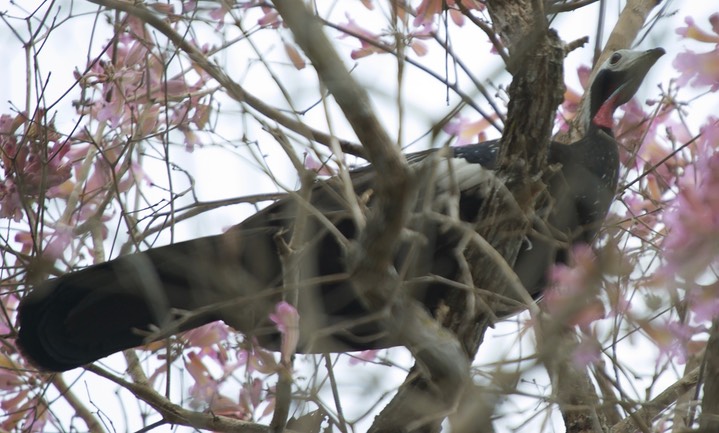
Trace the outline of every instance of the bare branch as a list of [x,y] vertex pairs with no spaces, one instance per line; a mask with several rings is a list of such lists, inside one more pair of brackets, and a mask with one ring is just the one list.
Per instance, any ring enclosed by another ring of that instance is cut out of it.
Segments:
[[367,93],[354,81],[322,30],[321,23],[302,3],[292,0],[276,0],[275,5],[294,35],[296,42],[310,59],[322,81],[330,91],[365,148],[370,161],[381,175],[376,178],[377,208],[370,218],[361,237],[358,250],[354,252],[354,267],[353,284],[367,305],[374,310],[385,310],[382,321],[385,328],[410,350],[424,370],[423,376],[431,379],[430,389],[417,393],[400,405],[389,407],[390,416],[378,417],[371,431],[415,430],[447,415],[457,402],[468,379],[469,363],[455,337],[443,328],[419,305],[405,293],[397,293],[398,281],[390,271],[396,244],[409,216],[416,194],[416,182],[411,182],[411,173],[398,147],[393,143],[375,115]]
[[558,1],[550,5],[547,10],[547,13],[551,14],[565,12],[573,11],[594,3],[599,0],[573,0],[575,1],[565,2],[560,5]]
[[719,431],[719,318],[715,318],[713,322],[705,354],[705,358],[704,376],[705,378],[700,421],[700,431],[705,432],[714,432]]
[[60,374],[54,374],[52,380],[53,384],[72,408],[75,412],[76,415],[84,421],[90,433],[105,433],[101,423],[91,412],[75,395]]
[[127,381],[95,365],[87,365],[86,369],[127,389],[140,399],[155,409],[163,418],[166,423],[182,425],[198,429],[236,433],[275,433],[270,427],[259,424],[226,417],[209,413],[207,414],[188,410],[176,405],[147,385]]
[[637,429],[639,424],[647,425],[662,412],[675,402],[683,395],[694,388],[698,383],[701,371],[701,368],[698,367],[681,379],[673,384],[655,398],[645,404],[638,410],[611,428],[610,433],[634,433]]

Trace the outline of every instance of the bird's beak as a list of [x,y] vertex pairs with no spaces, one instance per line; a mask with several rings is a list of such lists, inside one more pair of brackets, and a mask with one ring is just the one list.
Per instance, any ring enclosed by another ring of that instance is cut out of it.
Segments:
[[665,54],[664,48],[655,48],[637,54],[634,58],[627,59],[627,64],[622,73],[626,74],[626,81],[620,86],[619,86],[610,99],[617,101],[615,106],[619,106],[629,101],[634,95],[643,81],[647,73],[660,57]]

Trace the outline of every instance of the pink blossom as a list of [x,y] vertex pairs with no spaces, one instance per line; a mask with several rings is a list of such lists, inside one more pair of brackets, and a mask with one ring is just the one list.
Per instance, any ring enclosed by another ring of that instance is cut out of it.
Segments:
[[34,239],[32,235],[29,231],[17,231],[14,237],[14,241],[21,245],[21,250],[20,250],[22,254],[29,254],[33,249],[35,244]]
[[571,256],[574,262],[570,265],[558,264],[551,269],[549,278],[553,285],[545,291],[544,300],[544,305],[549,313],[558,317],[565,317],[566,323],[586,328],[591,323],[606,316],[604,306],[598,296],[596,288],[599,284],[600,272],[594,253],[588,245],[580,245],[573,248]]
[[198,135],[192,130],[183,126],[177,128],[183,133],[184,139],[185,149],[188,153],[192,153],[196,146],[202,146],[202,142]]
[[430,0],[423,0],[417,8],[415,19],[413,22],[414,27],[433,23],[434,17],[443,12],[443,8],[445,4],[449,11],[450,17],[456,25],[461,26],[464,24],[464,16],[457,5],[459,2],[469,10],[483,10],[485,5],[475,0],[445,0]]
[[574,349],[572,356],[573,363],[579,368],[584,368],[597,363],[601,360],[601,347],[595,339],[588,336],[584,335],[579,344]]
[[[119,181],[117,185],[117,191],[122,192],[128,192],[132,186],[139,184],[141,180],[144,180],[146,185],[153,185],[153,181],[140,164],[133,160],[125,174]],[[116,174],[121,174],[122,169],[120,166],[116,166]]]
[[642,144],[639,150],[636,165],[638,169],[644,170],[650,167],[654,167],[653,173],[669,187],[675,183],[677,168],[686,165],[684,158],[681,153],[677,153],[667,158],[672,151],[665,143],[670,140],[679,143],[687,143],[693,139],[685,124],[662,115],[657,117],[657,120],[650,125],[650,131],[656,131],[661,124],[665,132],[664,135],[668,137],[661,141],[658,132],[650,132]]
[[[356,36],[360,43],[361,48],[353,50],[351,53],[351,58],[356,60],[357,59],[365,57],[375,53],[383,53],[387,52],[387,49],[380,48],[385,44],[381,41],[380,36],[367,30],[359,25],[346,13],[347,23],[338,26],[347,33],[342,34],[341,38],[349,36]],[[376,42],[376,44],[370,44],[367,40]]]
[[206,348],[226,340],[229,334],[229,328],[222,322],[216,321],[184,333],[183,337],[191,347]]
[[276,29],[282,24],[281,18],[278,12],[273,8],[269,8],[263,5],[262,9],[265,14],[258,20],[258,24],[262,27],[266,27]]
[[663,219],[668,231],[663,243],[665,253],[664,257],[666,266],[662,271],[666,275],[677,273],[686,278],[692,278],[703,272],[707,267],[716,262],[719,255],[719,195],[715,193],[719,190],[719,153],[715,152],[718,142],[713,142],[719,134],[719,128],[715,119],[710,119],[710,123],[702,128],[702,138],[697,144],[697,160],[692,171],[688,170],[679,182],[679,192]]
[[53,261],[61,257],[74,238],[73,228],[65,225],[57,225],[53,233],[48,235],[46,232],[45,235],[49,237],[49,241],[43,250],[43,254],[45,258],[53,260]]
[[195,409],[203,408],[215,414],[220,415],[228,416],[240,419],[248,419],[248,412],[240,403],[233,400],[220,393],[219,388],[225,378],[217,379],[213,378],[209,371],[200,358],[195,352],[189,352],[185,361],[185,366],[187,371],[196,382],[190,388],[189,393],[191,397],[190,405]]
[[251,350],[244,349],[237,352],[238,365],[245,365],[249,372],[257,371],[264,374],[272,374],[278,371],[279,366],[272,353],[262,348],[254,343]]
[[321,162],[316,159],[312,153],[305,152],[304,165],[307,169],[315,172],[319,175],[327,176],[331,176],[335,174],[334,170],[325,162]]
[[719,317],[719,283],[715,283],[707,286],[698,285],[688,290],[687,294],[687,298],[690,309],[693,314],[693,318],[697,323],[708,322],[712,321],[715,317]]
[[96,112],[95,117],[98,122],[109,122],[113,129],[123,122],[121,120],[124,113],[125,104],[116,97],[108,102],[103,102],[98,105],[99,110]]
[[431,23],[434,21],[434,17],[442,12],[444,3],[443,0],[423,0],[417,8],[416,16],[413,22],[413,26],[419,26],[423,24]]
[[295,68],[298,70],[302,70],[306,67],[306,63],[304,59],[295,46],[285,42],[284,44],[285,52]]
[[22,377],[18,374],[15,368],[8,368],[7,366],[3,366],[3,368],[0,368],[0,390],[6,391],[11,391],[15,389],[24,385],[24,381]]
[[289,363],[296,350],[299,339],[299,323],[300,317],[295,307],[284,301],[277,303],[275,308],[275,312],[269,315],[270,320],[275,323],[281,335],[281,350],[282,358],[285,363]]
[[[242,386],[239,396],[240,405],[245,408],[247,412],[251,414],[254,408],[256,410],[263,402],[267,402],[269,407],[274,408],[275,401],[273,389],[270,389],[270,393],[266,391],[263,381],[257,378],[254,378],[250,381],[245,381]],[[267,406],[261,415],[259,415],[259,418],[266,416],[267,410]]]
[[661,354],[670,359],[674,359],[681,364],[685,363],[692,347],[693,337],[700,333],[706,332],[706,328],[702,326],[697,326],[684,323],[677,321],[669,321],[662,324],[643,328],[656,342]]
[[275,390],[275,386],[270,387],[270,391],[272,394],[268,396],[265,400],[267,404],[262,412],[259,416],[258,419],[264,418],[274,413],[276,405]]
[[374,361],[377,357],[379,350],[366,350],[352,356],[349,361],[349,365],[356,365],[362,363],[370,362]]
[[[489,121],[483,117],[476,120],[472,121],[460,115],[444,126],[443,130],[450,135],[456,136],[457,140],[454,145],[457,146],[462,146],[484,141],[486,140],[486,131],[491,125]],[[497,118],[496,114],[490,116],[493,120]]]
[[182,2],[182,14],[186,14],[186,13],[195,11],[197,8],[197,1],[195,0],[186,0]]
[[159,2],[155,2],[153,3],[148,3],[148,7],[149,7],[158,12],[161,13],[169,15],[173,15],[174,13],[174,5]]
[[220,6],[211,10],[209,14],[210,17],[218,22],[216,28],[217,30],[221,29],[224,25],[225,15],[227,15],[230,11],[228,4],[223,2]]
[[242,388],[247,390],[249,399],[253,406],[257,406],[261,403],[262,399],[263,383],[260,379],[254,378],[249,386]]
[[16,222],[22,221],[22,212],[23,208],[22,204],[22,200],[18,191],[12,179],[4,179],[2,183],[0,183],[0,218],[12,219]]
[[196,125],[198,129],[203,129],[207,124],[209,120],[210,116],[212,112],[212,107],[208,104],[203,104],[198,101],[193,101],[193,105],[195,109],[194,113],[192,116],[192,122]]
[[678,86],[684,86],[689,83],[693,87],[711,86],[710,90],[713,92],[719,89],[719,48],[715,48],[714,50],[703,53],[696,53],[690,50],[678,54],[672,64],[681,74],[676,82]]
[[195,352],[189,352],[185,363],[186,371],[191,375],[195,382],[191,387],[189,391],[194,403],[193,406],[198,407],[202,404],[210,400],[219,390],[219,384],[212,376],[209,371],[200,358]]
[[[60,185],[71,177],[71,166],[66,156],[70,148],[69,142],[57,133],[51,120],[46,120],[44,111],[38,110],[31,121],[24,113],[19,113],[15,116],[0,115],[0,167],[3,171],[3,177],[0,183],[0,218],[11,218],[18,221],[22,218],[23,204],[27,204],[44,194],[47,189]],[[25,129],[24,134],[18,131],[21,127]]]
[[0,431],[20,431],[32,433],[45,431],[47,422],[51,413],[41,397],[27,398],[30,394],[28,390],[22,390],[14,397],[3,400],[0,404],[0,407],[6,415],[0,424]]
[[416,55],[421,57],[427,54],[428,50],[428,49],[427,45],[423,42],[415,39],[411,42],[410,46],[413,51]]
[[714,43],[719,44],[719,13],[710,15],[709,20],[712,26],[712,29],[716,35],[712,35],[699,28],[691,17],[686,17],[685,19],[686,27],[681,27],[676,30],[676,33],[683,37],[693,39],[701,42]]
[[[10,279],[3,282],[0,286],[0,292],[4,293],[6,294],[0,296],[0,301],[6,310],[11,311],[15,310],[19,300],[15,291],[15,286],[16,282],[14,279]],[[0,335],[9,335],[12,331],[11,327],[7,320],[11,320],[6,314],[0,321]],[[8,343],[12,344],[12,340],[8,340]]]

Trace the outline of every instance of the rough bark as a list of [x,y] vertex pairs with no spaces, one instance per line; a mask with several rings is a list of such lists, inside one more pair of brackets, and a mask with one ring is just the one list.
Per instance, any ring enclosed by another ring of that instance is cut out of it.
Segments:
[[[602,432],[608,430],[608,422],[599,397],[590,377],[589,370],[575,367],[570,357],[578,343],[573,329],[563,324],[560,317],[542,318],[538,333],[538,340],[540,344],[539,356],[548,371],[552,384],[568,433]],[[597,68],[615,50],[629,47],[636,37],[650,12],[661,1],[651,0],[629,0],[610,36],[605,48],[595,64],[592,77],[596,74]],[[576,116],[569,133],[556,135],[555,140],[568,143],[578,140],[585,132],[581,123],[583,116],[581,108]],[[566,354],[562,357],[557,355]]]
[[[472,277],[474,285],[531,304],[531,299],[524,289],[516,285],[510,267],[514,261],[523,238],[529,227],[529,217],[533,212],[536,198],[543,190],[542,176],[546,168],[546,157],[556,109],[562,100],[564,89],[562,71],[563,49],[557,34],[548,28],[541,2],[521,0],[517,1],[489,1],[488,7],[496,29],[508,43],[509,59],[508,69],[514,74],[509,90],[510,100],[506,125],[502,139],[501,161],[495,184],[491,186],[486,204],[480,211],[480,224],[473,228],[479,238],[470,241],[466,251],[467,261],[473,264]],[[458,336],[469,360],[474,357],[487,327],[492,325],[491,318],[472,308],[472,299],[459,293],[448,301],[443,325]],[[492,431],[491,423],[487,422],[490,417],[494,403],[491,399],[477,399],[478,391],[472,388],[471,393],[476,404],[461,406],[454,420],[463,420],[457,425],[452,426],[460,431]],[[425,392],[430,386],[425,377],[411,374],[392,401],[378,417],[371,432],[385,431],[380,425],[393,417],[396,409],[408,404],[412,398]],[[439,431],[441,418],[416,430],[427,433]],[[487,415],[481,424],[466,420],[478,420],[470,412]]]
[[706,348],[704,374],[705,378],[702,403],[701,408],[702,408],[700,420],[700,431],[706,433],[719,431],[719,318],[715,318],[713,322],[709,340]]
[[672,385],[652,400],[642,405],[640,409],[632,413],[626,418],[612,427],[609,433],[633,433],[639,430],[640,426],[646,431],[649,430],[649,426],[656,417],[674,403],[682,396],[695,387],[699,381],[700,375],[700,368],[696,368],[681,379]]
[[427,388],[415,392],[390,409],[391,416],[380,416],[370,431],[383,432],[410,431],[422,428],[447,415],[457,404],[469,377],[469,362],[455,336],[440,326],[420,305],[405,294],[397,294],[398,281],[390,271],[400,234],[406,223],[416,195],[416,182],[411,182],[411,174],[398,146],[393,143],[377,118],[366,91],[354,81],[322,30],[321,21],[309,11],[303,3],[295,0],[275,0],[274,4],[293,34],[296,42],[312,62],[321,80],[331,93],[366,150],[367,156],[382,176],[377,176],[375,196],[377,206],[368,219],[351,260],[353,264],[353,285],[369,309],[386,312],[382,317],[383,327],[396,336],[413,354],[419,366],[421,376],[426,379]]

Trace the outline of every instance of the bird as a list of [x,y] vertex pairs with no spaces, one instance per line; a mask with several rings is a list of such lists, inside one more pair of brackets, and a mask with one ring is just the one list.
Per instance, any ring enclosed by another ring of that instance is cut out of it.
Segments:
[[[269,316],[286,291],[281,249],[286,247],[299,214],[303,213],[305,240],[298,252],[295,286],[300,323],[299,353],[343,352],[389,347],[400,344],[384,331],[353,290],[346,247],[361,235],[355,212],[372,208],[373,179],[379,175],[370,164],[349,172],[357,199],[352,206],[339,178],[319,180],[311,187],[309,200],[295,193],[272,204],[221,234],[177,243],[130,254],[40,283],[26,294],[18,305],[16,343],[22,354],[40,370],[55,372],[67,371],[93,362],[114,353],[219,320],[266,348],[279,351],[281,336]],[[665,52],[661,47],[645,51],[617,50],[602,65],[589,85],[584,136],[572,144],[550,142],[547,165],[558,168],[546,180],[549,197],[536,212],[537,218],[521,246],[512,269],[531,296],[538,299],[547,283],[547,273],[553,264],[566,262],[569,249],[577,243],[592,243],[603,222],[616,193],[619,171],[619,149],[612,132],[614,110],[632,98],[652,66]],[[462,267],[456,251],[463,233],[440,223],[421,219],[419,210],[428,208],[448,214],[453,208],[460,221],[475,224],[484,199],[482,186],[498,165],[499,139],[471,145],[446,148],[449,154],[431,150],[407,155],[407,162],[414,167],[432,167],[431,186],[420,190],[415,214],[395,253],[394,268],[402,290],[406,290],[434,315],[461,276]],[[510,315],[512,308],[497,306],[498,316]],[[453,185],[460,191],[454,202],[450,194]]]

